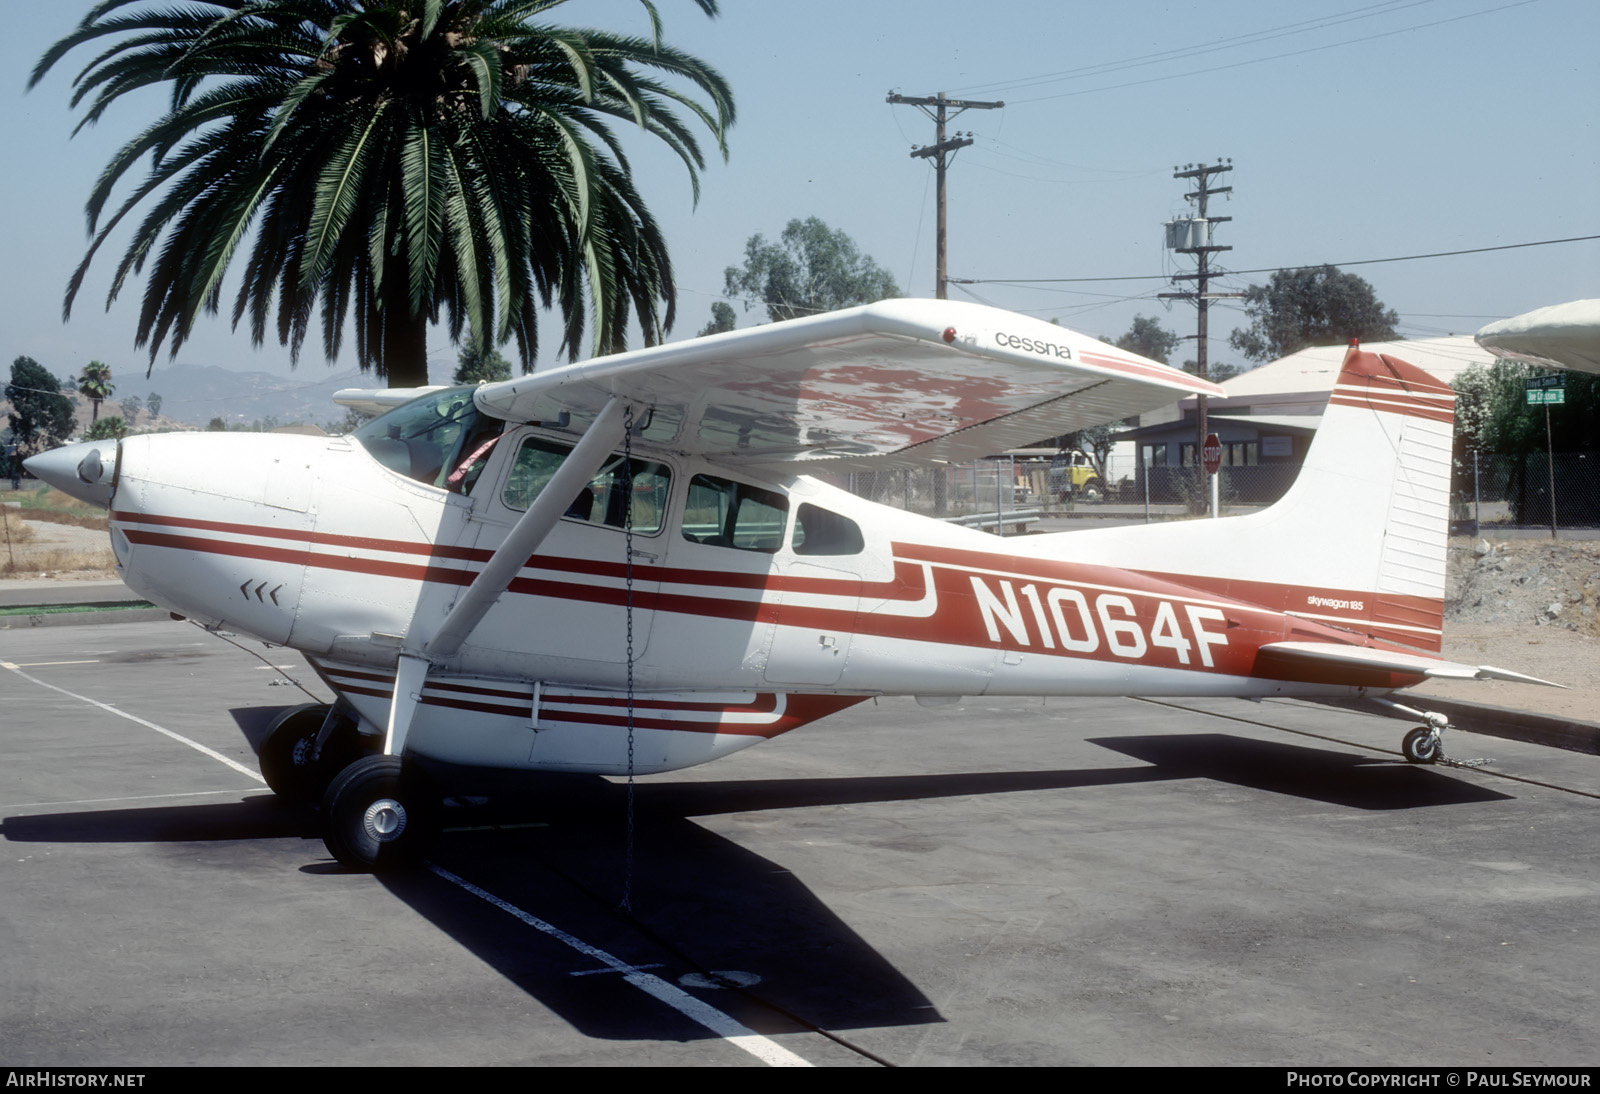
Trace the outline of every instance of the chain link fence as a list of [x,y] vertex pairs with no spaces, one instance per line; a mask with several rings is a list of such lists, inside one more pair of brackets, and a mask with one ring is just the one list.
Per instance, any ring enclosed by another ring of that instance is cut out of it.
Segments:
[[[821,479],[869,500],[922,515],[990,526],[1002,520],[1009,528],[1032,518],[1118,516],[1165,520],[1209,513],[1209,496],[1198,467],[1144,467],[1111,483],[1099,478],[1074,484],[1070,466],[1046,459],[998,457],[914,470],[821,474]],[[1226,466],[1220,470],[1220,499],[1225,511],[1246,511],[1273,503],[1287,491],[1298,471],[1298,464]]]
[[[999,457],[913,470],[824,474],[820,478],[869,500],[922,515],[993,529],[1002,524],[1007,532],[1022,531],[1044,519],[1110,517],[1152,521],[1208,516],[1210,501],[1199,467],[1143,467],[1115,482],[1095,481],[1090,488],[1071,485],[1071,473],[1057,461]],[[1456,460],[1452,485],[1452,531],[1471,535],[1481,528],[1600,529],[1600,452],[1516,456],[1479,454]],[[1222,467],[1219,471],[1219,499],[1223,515],[1243,514],[1270,505],[1288,492],[1298,474],[1299,464],[1272,463]]]
[[1472,453],[1455,460],[1452,489],[1452,520],[1456,530],[1471,533],[1483,528],[1547,528],[1552,530],[1600,528],[1600,452],[1506,455]]

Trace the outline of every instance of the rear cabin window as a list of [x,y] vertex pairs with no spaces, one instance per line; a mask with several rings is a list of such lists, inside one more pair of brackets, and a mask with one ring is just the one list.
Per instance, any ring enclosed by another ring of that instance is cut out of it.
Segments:
[[795,554],[805,556],[839,556],[859,554],[864,550],[864,541],[858,525],[848,518],[808,503],[802,503],[798,509],[791,543]]
[[787,522],[788,503],[785,495],[746,484],[706,475],[695,475],[689,486],[683,525],[683,536],[692,542],[769,553],[777,552],[783,545]]
[[[623,455],[615,453],[578,493],[565,512],[565,518],[621,529],[625,525],[629,501],[628,466]],[[539,437],[528,437],[522,441],[501,496],[507,508],[525,512],[542,491],[571,451],[571,446]],[[636,459],[631,461],[631,499],[633,532],[645,535],[656,534],[663,527],[670,484],[670,468],[655,461]]]

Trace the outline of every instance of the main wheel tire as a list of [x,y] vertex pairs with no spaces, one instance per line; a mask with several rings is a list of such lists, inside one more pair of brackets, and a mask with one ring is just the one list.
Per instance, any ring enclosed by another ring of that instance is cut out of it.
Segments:
[[320,764],[316,744],[318,735],[330,709],[327,704],[304,704],[283,712],[271,723],[257,759],[260,771],[268,786],[279,798],[298,803],[314,802],[320,797],[327,781],[319,775]]
[[1434,764],[1438,759],[1441,752],[1440,742],[1436,733],[1428,727],[1417,727],[1406,734],[1402,743],[1402,752],[1408,761],[1419,764]]
[[416,862],[425,833],[425,797],[417,779],[411,778],[398,756],[373,755],[354,760],[333,779],[323,798],[324,839],[329,852],[350,870],[372,872],[406,867]]

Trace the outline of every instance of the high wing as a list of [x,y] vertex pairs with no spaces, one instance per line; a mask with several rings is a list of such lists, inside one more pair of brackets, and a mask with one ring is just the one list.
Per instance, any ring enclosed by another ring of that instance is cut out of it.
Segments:
[[1586,299],[1539,309],[1487,325],[1478,331],[1475,338],[1479,345],[1500,357],[1600,374],[1600,299]]
[[481,411],[507,420],[559,423],[581,433],[612,397],[621,397],[646,412],[641,438],[668,449],[716,460],[810,469],[895,468],[964,460],[1151,410],[1189,394],[1222,394],[1208,382],[1049,323],[981,305],[940,300],[892,300],[841,311],[609,356],[478,388],[475,397]]
[[426,394],[444,389],[438,385],[408,388],[382,388],[376,389],[354,388],[338,389],[332,396],[333,401],[366,414],[377,415]]

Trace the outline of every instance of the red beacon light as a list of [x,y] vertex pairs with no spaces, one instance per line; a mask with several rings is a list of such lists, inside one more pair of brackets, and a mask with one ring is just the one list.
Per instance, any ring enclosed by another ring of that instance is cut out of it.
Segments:
[[946,327],[942,333],[943,341],[948,344],[953,343],[956,337],[956,331],[954,327]]

